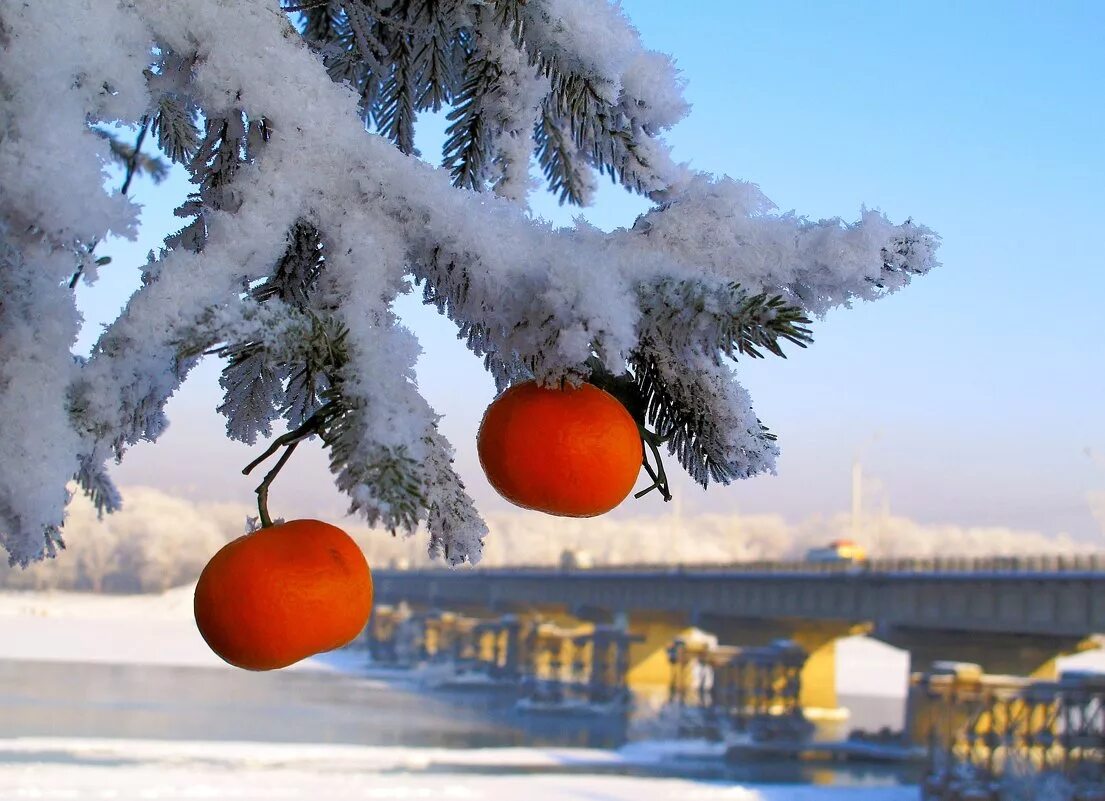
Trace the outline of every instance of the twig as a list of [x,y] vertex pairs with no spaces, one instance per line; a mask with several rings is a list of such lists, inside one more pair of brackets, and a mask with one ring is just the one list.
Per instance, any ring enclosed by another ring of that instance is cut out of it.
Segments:
[[259,514],[262,528],[273,525],[267,507],[269,486],[284,466],[300,442],[320,432],[336,407],[334,403],[330,402],[317,409],[304,423],[294,430],[276,438],[266,450],[241,471],[246,476],[261,463],[270,457],[281,447],[287,447],[274,466],[265,476],[260,485],[256,488]]
[[131,182],[136,172],[141,148],[150,126],[150,118],[145,114],[142,119],[142,124],[132,152],[128,161],[124,182],[120,190],[121,194],[126,194],[129,188]]
[[[126,194],[136,171],[141,147],[149,129],[150,119],[145,114],[142,119],[142,123],[133,151],[128,159],[124,180],[120,190],[120,194]],[[79,265],[68,283],[69,290],[75,288],[83,273],[83,265]],[[98,238],[92,242],[88,249],[89,258],[99,242]]]
[[642,464],[653,483],[649,486],[635,494],[633,498],[638,499],[655,489],[659,491],[665,502],[671,501],[672,499],[659,447],[668,438],[660,438],[654,433],[639,425],[638,426],[642,441],[651,451],[656,464],[655,470],[648,460],[648,453],[644,454]]
[[266,528],[273,525],[267,507],[269,486],[289,459],[299,443],[299,439],[290,444],[275,465],[265,476],[263,480],[256,490],[261,527]]
[[275,453],[280,447],[293,445],[315,432],[316,422],[313,417],[298,428],[275,439],[269,447],[258,457],[246,466],[242,471],[243,475],[247,475],[262,462]]
[[657,488],[666,502],[672,499],[659,447],[670,439],[671,435],[663,437],[645,427],[648,404],[632,375],[614,376],[597,357],[591,356],[586,362],[591,371],[589,382],[614,396],[625,408],[636,423],[642,443],[651,451],[656,464],[655,471],[649,462],[647,452],[643,453],[642,464],[652,481],[651,485],[633,496],[638,499]]
[[313,2],[309,1],[303,3],[282,5],[282,10],[291,13],[301,12],[328,5],[328,0],[314,0]]

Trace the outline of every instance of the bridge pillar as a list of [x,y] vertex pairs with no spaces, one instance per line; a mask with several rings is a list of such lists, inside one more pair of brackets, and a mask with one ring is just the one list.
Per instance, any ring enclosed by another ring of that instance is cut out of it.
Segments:
[[979,665],[986,674],[1007,675],[1047,679],[1057,678],[1057,662],[1059,658],[1099,647],[1097,642],[1088,637],[1074,636],[1032,635],[901,628],[879,628],[871,635],[882,641],[905,650],[910,654],[910,673],[929,673],[937,662],[965,662]]
[[834,712],[840,708],[836,690],[836,641],[841,638],[868,632],[869,626],[845,621],[810,621],[783,619],[775,621],[755,620],[709,614],[696,616],[698,627],[718,637],[720,644],[742,646],[763,646],[778,640],[791,640],[808,654],[801,672],[800,704],[803,709],[816,715],[818,711]]
[[826,629],[822,627],[810,628],[795,630],[788,639],[800,646],[806,653],[807,657],[801,671],[801,687],[799,695],[799,702],[802,710],[835,710],[840,707],[836,689],[836,640],[851,633],[849,629]]
[[631,689],[660,692],[666,692],[671,685],[672,669],[667,650],[674,640],[691,636],[694,632],[687,615],[666,613],[632,613],[627,620],[629,633],[643,638],[629,645],[627,682]]

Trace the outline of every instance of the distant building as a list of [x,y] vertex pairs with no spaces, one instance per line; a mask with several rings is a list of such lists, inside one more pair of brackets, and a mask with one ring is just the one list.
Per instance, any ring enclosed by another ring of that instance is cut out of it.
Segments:
[[806,560],[812,562],[845,562],[854,563],[867,561],[867,554],[863,547],[848,539],[833,540],[827,547],[814,548],[807,551]]

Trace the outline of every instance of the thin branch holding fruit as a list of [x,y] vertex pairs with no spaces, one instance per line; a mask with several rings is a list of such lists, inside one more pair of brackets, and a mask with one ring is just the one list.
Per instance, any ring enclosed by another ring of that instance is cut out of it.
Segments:
[[635,499],[639,499],[653,490],[658,490],[666,503],[672,498],[659,446],[667,441],[668,437],[662,437],[638,423],[638,429],[643,443],[651,452],[656,464],[655,470],[648,460],[648,452],[644,454],[642,465],[652,481],[651,485],[633,495]]
[[273,525],[267,506],[269,487],[301,441],[321,433],[326,424],[337,411],[336,403],[330,402],[320,408],[298,428],[276,438],[266,450],[242,470],[243,475],[249,475],[257,466],[270,457],[281,447],[287,448],[275,465],[265,476],[261,483],[256,489],[261,527],[265,528]]

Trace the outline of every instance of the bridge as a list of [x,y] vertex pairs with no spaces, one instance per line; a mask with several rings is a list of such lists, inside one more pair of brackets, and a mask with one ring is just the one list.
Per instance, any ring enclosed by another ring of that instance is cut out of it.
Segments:
[[670,643],[698,628],[716,636],[723,645],[754,646],[780,639],[794,640],[810,654],[802,674],[804,707],[835,707],[835,640],[862,632],[909,651],[912,671],[928,671],[936,661],[953,660],[979,663],[987,672],[1040,677],[1054,676],[1056,658],[1093,646],[1090,636],[1105,631],[1105,555],[977,559],[877,560],[860,565],[844,563],[756,563],[672,567],[644,566],[571,570],[547,568],[380,570],[373,572],[378,604],[409,603],[413,608],[458,610],[471,613],[532,615],[566,624],[604,623],[620,620],[644,639],[632,648],[629,681],[632,686],[665,685],[671,676],[666,650]]

